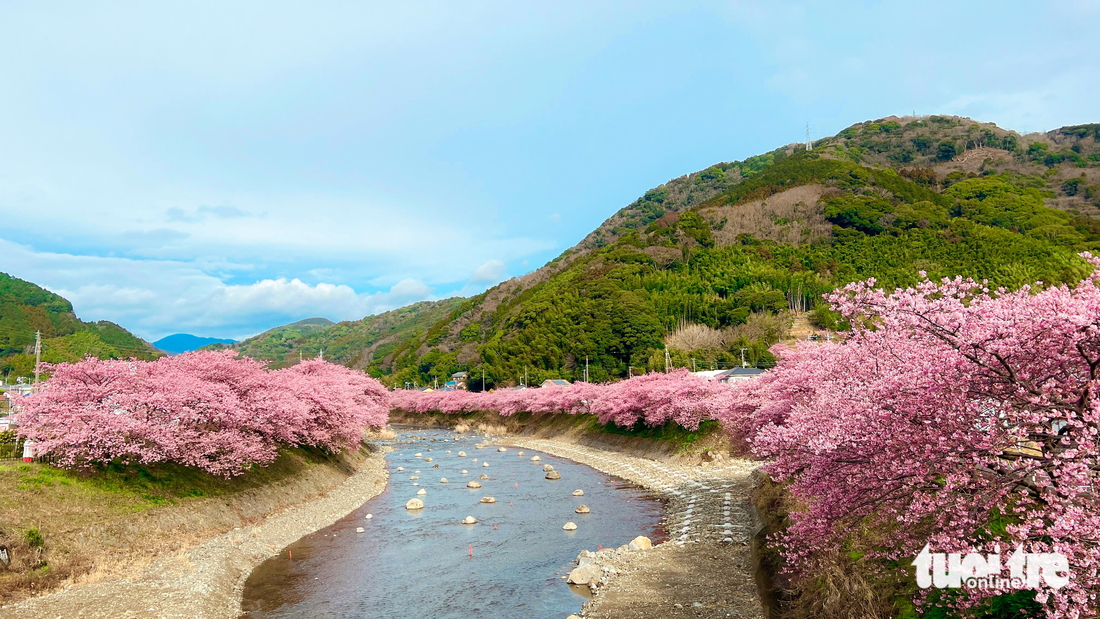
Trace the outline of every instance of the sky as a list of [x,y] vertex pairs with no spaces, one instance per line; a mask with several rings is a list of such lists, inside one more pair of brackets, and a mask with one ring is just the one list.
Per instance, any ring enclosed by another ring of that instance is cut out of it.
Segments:
[[544,265],[651,187],[718,162],[740,160],[804,138],[807,124],[818,138],[859,122],[895,114],[960,114],[1026,133],[1100,120],[1100,52],[1089,24],[1100,23],[1100,0],[896,3],[652,2],[70,2],[0,3],[0,269],[69,298],[82,320],[113,320],[149,341],[177,332],[238,339],[303,318],[356,319],[421,300],[473,294]]

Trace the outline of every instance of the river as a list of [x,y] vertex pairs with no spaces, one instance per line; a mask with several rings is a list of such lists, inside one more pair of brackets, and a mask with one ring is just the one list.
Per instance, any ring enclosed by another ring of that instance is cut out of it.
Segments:
[[[623,545],[638,535],[650,536],[654,543],[662,540],[662,505],[637,487],[571,461],[531,451],[520,457],[514,447],[499,453],[496,446],[475,449],[484,438],[438,429],[397,428],[399,434],[387,459],[390,478],[387,490],[333,525],[301,539],[257,567],[244,585],[243,618],[350,617],[411,618],[520,617],[563,617],[579,609],[588,589],[567,585],[563,579],[580,550]],[[425,501],[424,510],[407,511],[404,504],[414,497]],[[562,480],[545,480],[544,464],[551,464]],[[570,521],[576,523],[577,531],[564,531],[561,526]],[[477,525],[460,524],[465,516],[475,516]],[[471,479],[483,484],[480,490],[465,487]],[[588,515],[574,511],[582,503],[592,510]],[[496,504],[480,503],[485,496],[496,497]],[[584,490],[584,497],[571,496],[575,489]],[[540,463],[529,460],[538,454]]]

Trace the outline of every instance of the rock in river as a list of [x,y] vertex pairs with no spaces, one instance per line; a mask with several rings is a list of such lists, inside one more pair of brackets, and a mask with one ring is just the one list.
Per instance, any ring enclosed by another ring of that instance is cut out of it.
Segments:
[[422,496],[426,495],[426,490],[422,488],[418,490],[417,494],[418,496]]
[[578,490],[573,491],[572,496],[584,496],[584,491],[580,489],[576,489]]
[[554,470],[554,467],[550,464],[544,464],[543,468],[544,472],[548,472]]
[[652,548],[651,540],[647,537],[643,536],[638,536],[631,541],[627,546],[632,550],[647,550]]
[[404,470],[404,468],[402,467],[397,467],[397,472],[403,472]]
[[477,523],[477,519],[472,516],[468,516],[462,520],[462,524],[470,525],[475,524]]
[[485,474],[483,474],[479,476],[479,479],[483,480],[487,480],[490,478],[489,475]]
[[503,447],[498,447],[497,451],[501,453],[507,452],[507,448]]
[[597,566],[594,564],[576,568],[569,573],[568,582],[572,584],[582,585],[586,585],[598,582],[602,575],[602,570]]
[[521,457],[525,455],[523,451],[519,451],[516,455]]
[[590,513],[590,508],[586,505],[582,504],[577,507],[575,511],[578,514],[586,514]]
[[480,483],[476,481],[472,481],[468,482],[467,487],[473,489],[481,488],[482,487]]
[[550,470],[552,471],[547,472],[545,476],[547,480],[561,480],[561,475],[556,471]]
[[489,465],[489,463],[487,462],[483,462],[483,467],[488,467]]
[[415,510],[423,509],[424,505],[423,501],[414,498],[409,500],[406,504],[405,508],[410,511]]
[[531,456],[530,461],[534,462],[538,462],[542,460],[541,459],[540,456],[536,455],[532,457]]
[[563,529],[567,531],[573,531],[577,529],[577,525],[572,522],[568,522],[563,525]]
[[440,482],[441,484],[445,484],[449,482],[448,481],[447,478],[443,477],[445,478],[441,478]]
[[466,457],[466,453],[463,451],[459,451],[457,455],[460,457]]
[[496,501],[495,497],[482,497],[480,500],[481,503],[495,503]]

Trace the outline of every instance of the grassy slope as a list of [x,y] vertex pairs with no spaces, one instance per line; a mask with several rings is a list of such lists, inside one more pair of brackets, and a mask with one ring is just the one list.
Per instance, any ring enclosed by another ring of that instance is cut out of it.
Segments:
[[82,474],[39,464],[11,463],[0,465],[0,542],[11,550],[12,566],[0,572],[0,602],[49,587],[92,570],[127,569],[127,565],[244,524],[262,516],[274,506],[270,497],[254,496],[304,478],[307,469],[315,473],[301,489],[309,496],[341,481],[352,472],[357,456],[330,456],[315,450],[288,449],[272,464],[228,481],[191,468],[170,465],[140,466],[113,465]]
[[33,371],[33,355],[27,353],[33,346],[36,331],[41,331],[44,343],[43,359],[49,362],[76,361],[88,354],[104,358],[123,358],[136,357],[142,359],[156,358],[159,354],[152,346],[115,324],[107,321],[83,322],[77,318],[69,301],[32,283],[0,273],[0,365],[11,377],[32,375]]

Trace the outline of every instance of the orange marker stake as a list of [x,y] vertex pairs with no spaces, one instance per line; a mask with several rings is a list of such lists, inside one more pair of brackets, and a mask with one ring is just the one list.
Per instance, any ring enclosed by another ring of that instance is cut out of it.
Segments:
[[497,530],[497,526],[498,525],[494,524],[494,531]]
[[469,555],[472,559],[472,545],[470,545],[469,548]]
[[292,559],[292,551],[288,550],[289,558]]

